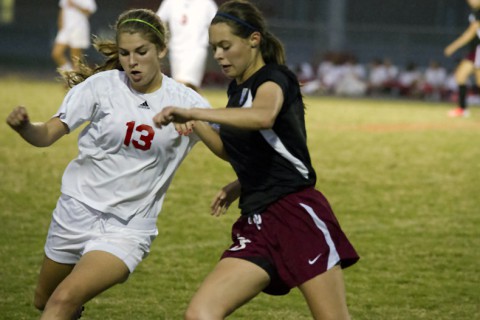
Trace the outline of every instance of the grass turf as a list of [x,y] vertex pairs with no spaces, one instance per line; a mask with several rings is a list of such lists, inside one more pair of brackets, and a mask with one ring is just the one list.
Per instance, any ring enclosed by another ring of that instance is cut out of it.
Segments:
[[[329,199],[342,226],[361,256],[361,262],[345,271],[348,302],[353,319],[480,319],[480,278],[479,273],[480,249],[480,146],[480,110],[473,108],[471,119],[450,119],[445,116],[449,105],[414,101],[399,101],[306,97],[308,140],[313,163],[318,175],[317,186]],[[209,216],[209,202],[218,189],[235,177],[229,165],[216,158],[200,143],[181,166],[168,193],[158,223],[160,234],[153,244],[150,256],[142,262],[126,283],[112,288],[87,304],[83,319],[180,319],[191,296],[202,280],[215,264],[221,252],[229,245],[230,227],[239,214],[234,205],[226,215],[218,219]],[[63,138],[50,148],[35,148],[26,143],[2,121],[0,125],[0,222],[0,319],[34,319],[40,314],[32,307],[33,291],[43,254],[43,246],[52,211],[58,198],[62,172],[77,152],[76,140],[79,130]],[[52,115],[61,103],[65,91],[59,83],[14,77],[0,79],[1,111],[4,119],[15,105],[22,104],[28,107],[32,121],[44,121]],[[273,297],[262,294],[233,314],[230,319],[311,319],[299,290],[293,290],[287,297]],[[205,94],[214,106],[223,106],[226,99],[223,91],[205,90]]]

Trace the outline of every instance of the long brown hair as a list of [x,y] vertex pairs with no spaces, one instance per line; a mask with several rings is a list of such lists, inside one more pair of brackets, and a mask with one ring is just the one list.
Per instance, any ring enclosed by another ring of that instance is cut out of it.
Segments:
[[93,43],[94,48],[106,58],[103,64],[91,67],[85,59],[80,60],[77,69],[72,71],[61,71],[62,77],[70,88],[77,84],[82,82],[92,75],[102,71],[111,70],[124,70],[119,62],[118,43],[118,38],[121,33],[141,33],[145,39],[156,45],[158,50],[162,51],[167,47],[168,35],[165,27],[154,11],[147,9],[133,9],[124,12],[119,16],[113,28],[116,32],[116,36],[115,40],[101,39],[94,36]]

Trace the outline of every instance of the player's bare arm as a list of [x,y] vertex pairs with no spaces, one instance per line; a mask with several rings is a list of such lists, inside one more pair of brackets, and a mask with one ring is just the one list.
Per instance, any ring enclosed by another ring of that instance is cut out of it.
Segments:
[[36,147],[45,147],[49,146],[59,139],[59,138],[68,133],[68,129],[64,123],[60,119],[56,117],[44,122],[32,123],[29,119],[28,113],[25,107],[21,106],[17,106],[8,116],[6,121],[9,126],[20,134],[24,140]]
[[188,109],[172,107],[167,107],[154,117],[155,124],[160,127],[171,122],[178,122],[180,123],[192,120],[198,120],[217,123],[242,129],[253,130],[271,129],[280,110],[283,103],[283,93],[280,87],[275,82],[265,82],[258,89],[255,99],[251,108],[240,108],[210,109],[196,108]]
[[467,44],[473,39],[475,38],[477,31],[480,27],[480,22],[478,21],[473,21],[461,36],[459,37],[449,45],[446,47],[444,52],[447,57],[451,56],[452,55],[459,49]]
[[212,152],[223,160],[228,161],[228,157],[224,148],[223,144],[217,131],[213,128],[208,123],[201,121],[195,121],[194,132],[198,135],[203,142]]

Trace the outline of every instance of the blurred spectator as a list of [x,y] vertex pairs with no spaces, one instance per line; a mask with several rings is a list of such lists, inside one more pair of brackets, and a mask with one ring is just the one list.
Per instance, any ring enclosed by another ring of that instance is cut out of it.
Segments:
[[[353,55],[347,54],[336,54],[328,53],[318,65],[318,73],[312,81],[302,81],[310,75],[311,65],[307,63],[296,65],[295,69],[302,84],[302,94],[333,94],[341,96],[351,96],[358,97],[370,94],[374,96],[386,96],[425,99],[439,101],[445,101],[457,95],[457,90],[453,74],[448,74],[446,69],[435,60],[430,61],[429,65],[421,68],[413,61],[407,63],[402,71],[387,58],[381,59],[376,58],[371,61],[368,67],[359,63]],[[480,95],[469,95],[470,100],[480,104]]]
[[404,70],[400,71],[398,79],[398,83],[399,95],[407,97],[420,97],[421,95],[420,85],[422,78],[421,72],[417,69],[417,65],[413,62],[408,62]]
[[335,93],[335,89],[339,82],[342,78],[346,71],[346,67],[344,63],[347,58],[346,54],[338,53],[326,53],[317,68],[317,72],[313,80],[305,82],[301,88],[303,93],[307,94],[318,93],[322,93],[331,94]]
[[358,62],[356,57],[352,56],[347,59],[347,60],[345,64],[348,71],[354,75],[354,76],[363,81],[366,81],[367,73],[366,67]]
[[334,93],[337,85],[341,80],[345,74],[347,70],[343,64],[341,57],[334,57],[332,62],[327,71],[322,74],[320,79],[327,93]]
[[376,58],[371,61],[369,65],[368,82],[369,88],[369,92],[372,94],[382,93],[384,88],[384,84],[387,78],[386,71],[384,67],[381,62],[381,60]]
[[390,59],[387,58],[382,61],[377,58],[370,63],[369,68],[368,80],[369,92],[374,95],[379,94],[391,93],[393,89],[398,86],[398,80],[399,70],[397,66],[392,63]]
[[456,95],[458,94],[458,87],[457,82],[455,76],[455,72],[453,71],[449,71],[451,72],[447,72],[447,76],[445,82],[445,88],[449,97],[455,96],[455,98],[448,99],[452,100],[456,100],[457,99]]
[[308,62],[302,62],[296,66],[295,71],[296,74],[298,79],[301,83],[303,83],[314,80],[315,76],[315,74],[313,66]]
[[321,79],[330,72],[333,66],[333,54],[329,53],[330,54],[326,54],[322,60],[320,62],[317,69],[317,76],[320,80]]
[[339,95],[346,96],[364,96],[367,90],[366,74],[366,70],[364,66],[358,63],[355,57],[351,56],[346,62],[343,68],[342,76],[339,80],[335,88],[335,93]]
[[389,58],[385,58],[383,62],[384,67],[386,71],[387,80],[386,81],[385,85],[386,89],[390,92],[393,88],[397,87],[398,83],[398,79],[400,72],[398,66],[392,63],[391,59]]
[[333,56],[331,53],[327,53],[323,58],[318,65],[317,70],[315,77],[311,81],[307,81],[303,83],[301,89],[304,94],[325,93],[327,92],[327,88],[324,83],[323,80],[325,76],[332,72],[333,68]]
[[431,100],[440,101],[446,92],[446,86],[447,74],[446,69],[441,66],[436,60],[432,60],[426,70],[424,71],[423,78],[422,90],[425,97],[426,98]]

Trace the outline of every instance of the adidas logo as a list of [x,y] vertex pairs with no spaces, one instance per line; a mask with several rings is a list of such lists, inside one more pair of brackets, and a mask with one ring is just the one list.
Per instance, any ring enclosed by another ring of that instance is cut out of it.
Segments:
[[140,107],[138,108],[146,109],[150,109],[149,105],[148,105],[147,101],[145,101],[137,107]]

